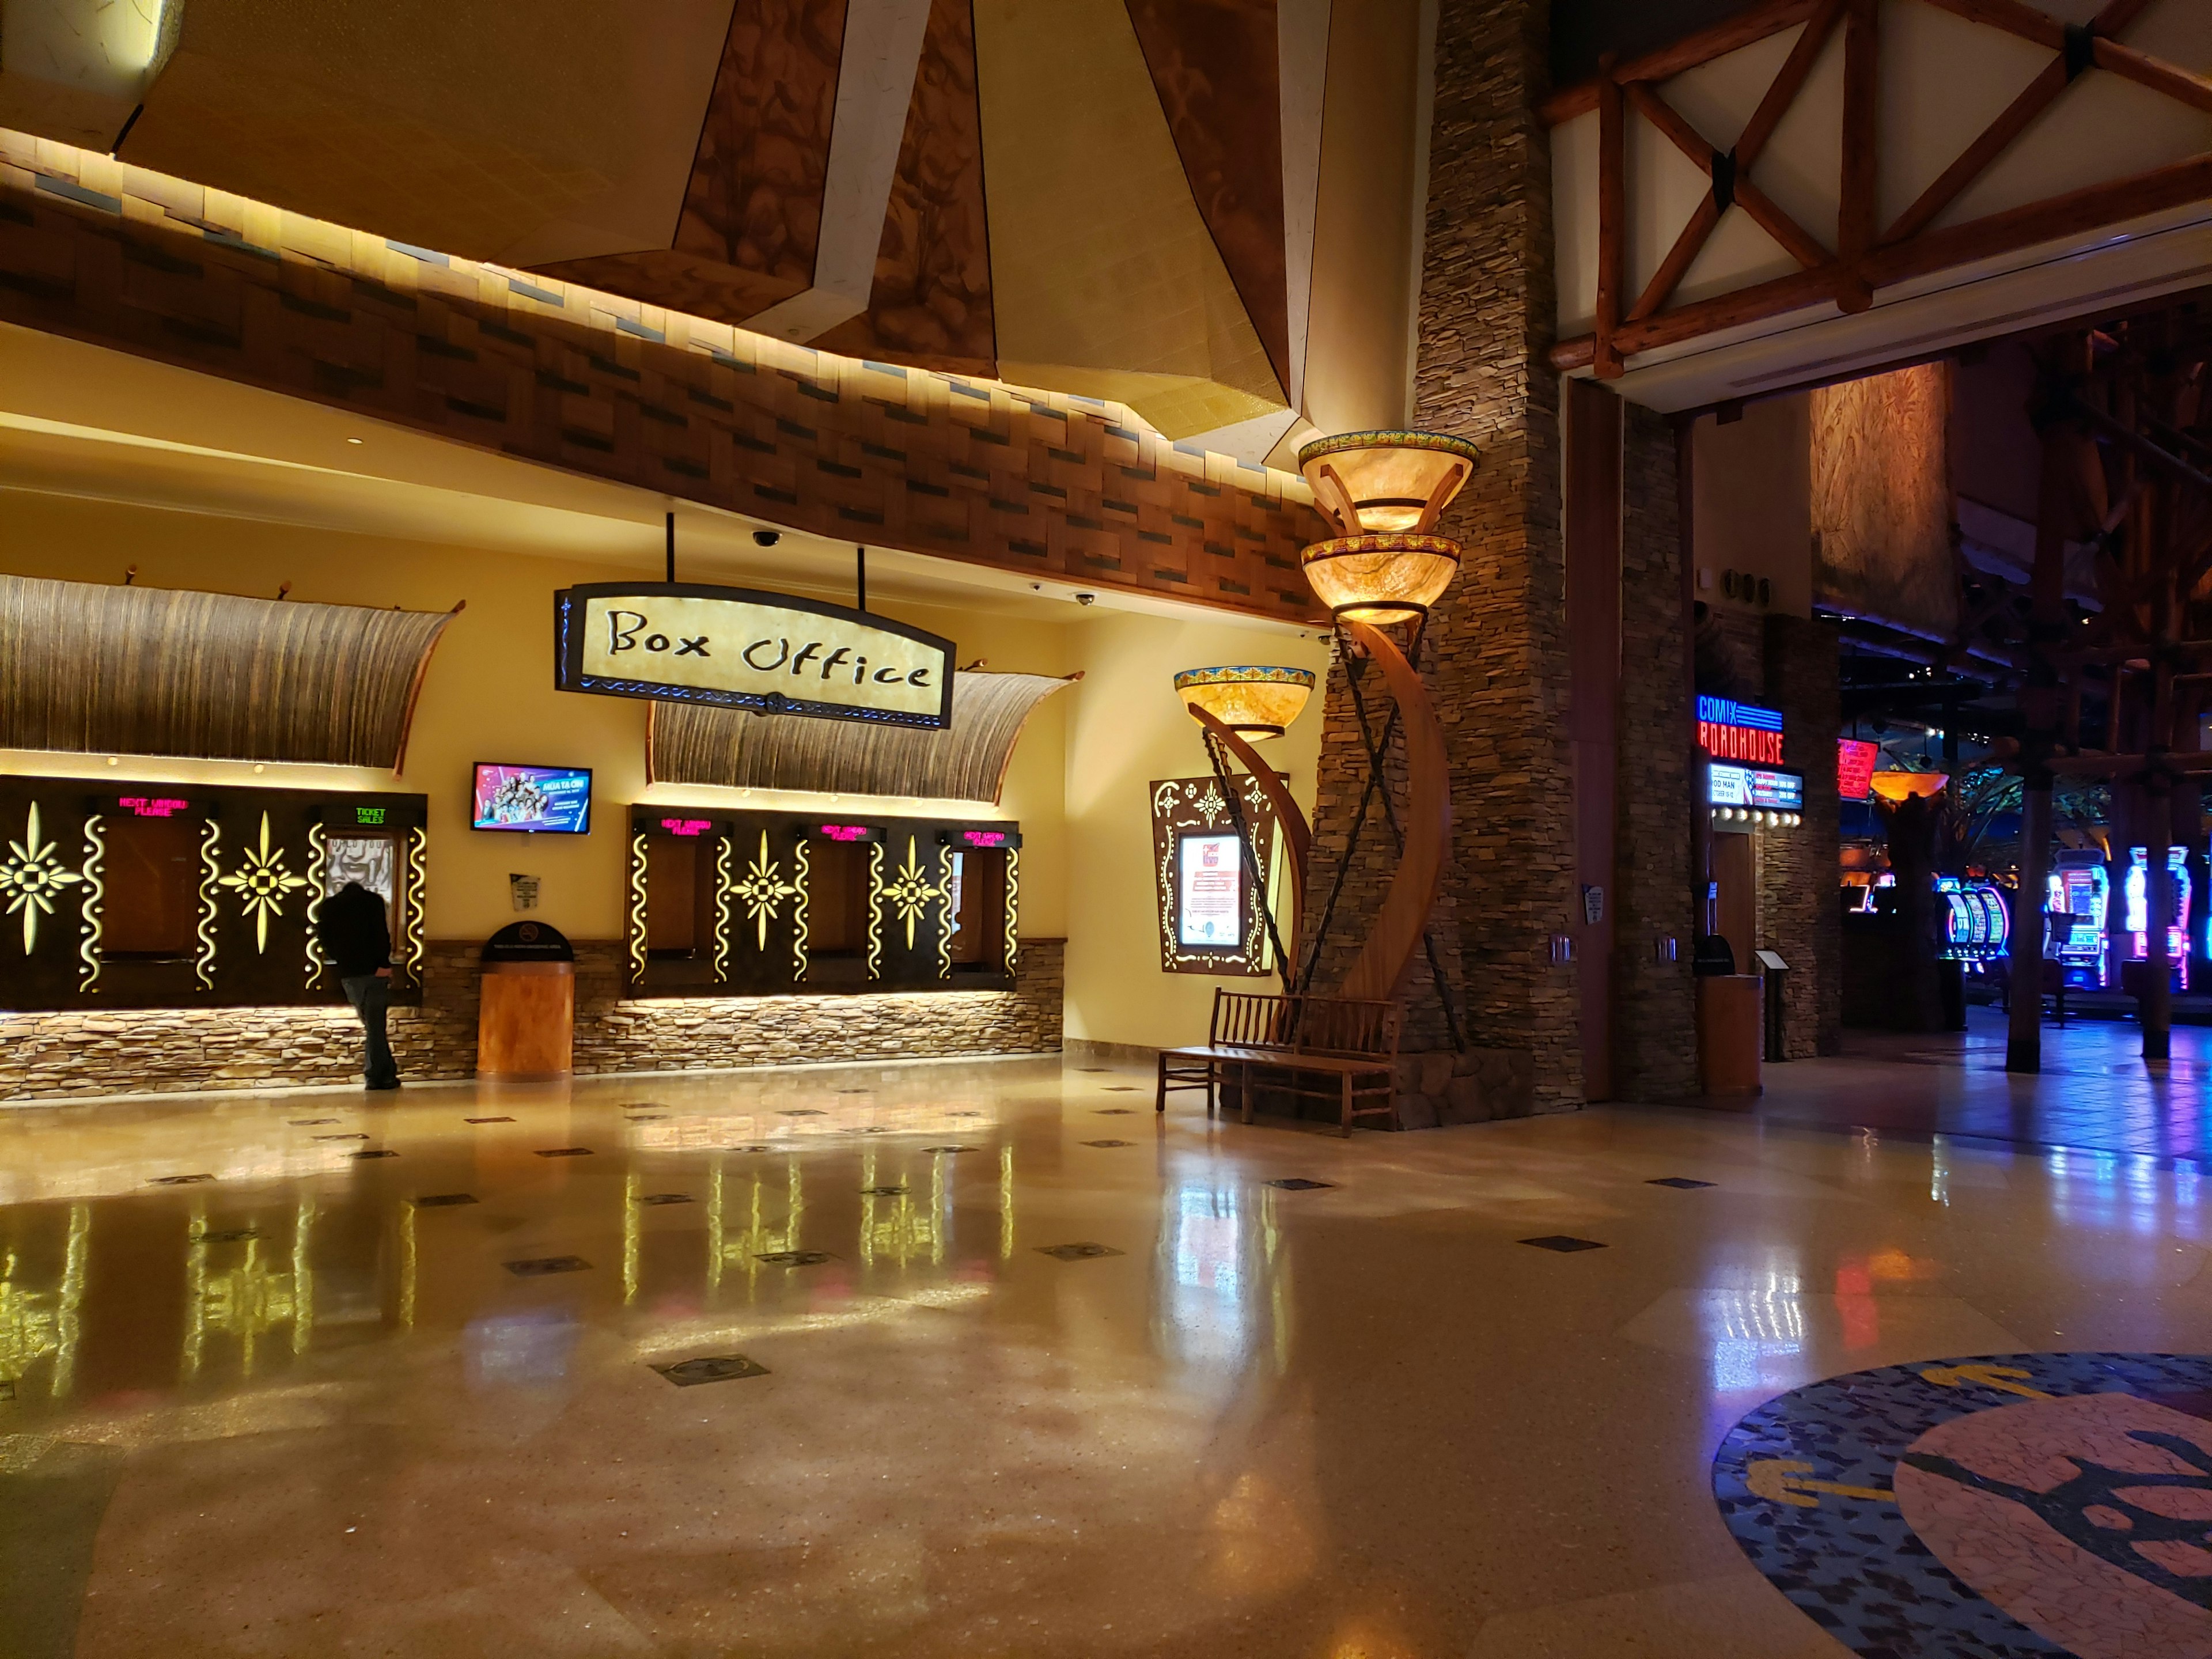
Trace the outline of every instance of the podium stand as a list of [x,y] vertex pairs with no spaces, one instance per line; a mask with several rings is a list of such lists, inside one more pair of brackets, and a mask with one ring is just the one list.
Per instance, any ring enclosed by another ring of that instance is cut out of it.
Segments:
[[572,1073],[574,999],[574,957],[572,945],[558,931],[544,923],[526,921],[501,929],[483,948],[481,964],[477,1075],[519,1079],[562,1078]]
[[1761,978],[1756,975],[1702,975],[1697,978],[1698,1060],[1705,1095],[1711,1102],[1746,1107],[1762,1092],[1761,1060],[1764,1012]]

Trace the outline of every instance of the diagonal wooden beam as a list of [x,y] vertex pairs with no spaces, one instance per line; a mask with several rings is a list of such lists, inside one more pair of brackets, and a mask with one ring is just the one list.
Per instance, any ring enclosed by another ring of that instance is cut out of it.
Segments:
[[[1735,154],[1738,179],[1747,173],[1804,86],[1848,0],[1821,0],[1739,137]],[[1671,296],[1718,224],[1723,211],[1715,196],[1708,192],[1626,315],[1626,320],[1639,320],[1657,312]]]
[[2100,34],[2092,46],[2096,66],[2202,111],[2212,112],[2212,81],[2106,38]]
[[[1735,201],[1808,270],[1827,263],[1831,252],[1747,179],[1739,174],[1735,184]],[[1648,83],[1636,82],[1623,88],[1627,98],[1638,112],[1710,177],[1717,151],[1688,121],[1665,102]]]
[[1924,0],[1928,3],[1968,21],[1992,27],[2057,52],[2065,45],[2065,26],[2060,21],[2019,0]]
[[1738,139],[1735,149],[1739,173],[1747,173],[1802,88],[1838,21],[1844,14],[1846,0],[1826,0],[1810,17],[1795,46]]
[[1714,195],[1709,189],[1680,235],[1628,313],[1626,321],[1639,321],[1656,313],[1671,296],[1718,223],[1722,214]]
[[1913,203],[1881,237],[1881,246],[1895,245],[1919,234],[2004,151],[2070,84],[2063,57],[2052,60]]
[[[2074,80],[2063,49],[1880,238],[1883,246],[1905,240],[1925,228],[2062,94]],[[2124,58],[2138,71],[2136,78],[2160,78],[2162,90],[2203,107],[2212,108],[2212,85],[2107,39],[2125,28],[2146,9],[2150,0],[2110,0],[2091,22],[2100,67],[2108,47],[2116,62]],[[1956,11],[1943,0],[1928,0],[1929,3]]]
[[[1620,66],[1616,75],[1621,81],[1663,81],[1798,24],[1816,11],[1820,0],[1759,0],[1720,24],[1687,36]],[[1538,117],[1547,128],[1596,109],[1601,76],[1559,89],[1538,106]]]

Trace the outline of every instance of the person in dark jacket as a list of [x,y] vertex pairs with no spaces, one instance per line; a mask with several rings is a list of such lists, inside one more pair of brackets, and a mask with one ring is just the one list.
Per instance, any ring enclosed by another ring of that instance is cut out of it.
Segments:
[[386,1012],[389,1002],[392,944],[383,899],[356,881],[349,881],[322,905],[318,925],[319,939],[364,1029],[364,1084],[371,1091],[399,1088],[398,1067],[386,1036]]

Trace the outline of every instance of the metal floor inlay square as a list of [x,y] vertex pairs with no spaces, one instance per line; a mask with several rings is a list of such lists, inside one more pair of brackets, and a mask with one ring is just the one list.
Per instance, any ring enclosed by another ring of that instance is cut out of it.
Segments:
[[512,1122],[517,1121],[511,1116],[496,1115],[495,1116],[483,1116],[467,1117],[463,1121],[470,1124],[479,1124]]
[[1132,1092],[1138,1091],[1138,1085],[1102,1085],[1104,1091],[1124,1092]]
[[1711,1182],[1683,1177],[1665,1177],[1650,1180],[1645,1183],[1684,1190],[1710,1188],[1717,1184]]
[[212,1182],[216,1178],[211,1174],[201,1173],[198,1174],[170,1176],[150,1178],[149,1183],[167,1186],[178,1186]]
[[756,1259],[765,1263],[791,1267],[818,1265],[833,1260],[831,1254],[824,1251],[810,1249],[792,1249],[757,1255]]
[[1134,1114],[1134,1109],[1121,1108],[1094,1109],[1094,1115],[1127,1115]]
[[636,1201],[641,1206],[661,1206],[691,1203],[696,1201],[688,1194],[669,1192],[645,1194]]
[[521,1277],[534,1277],[590,1269],[592,1264],[579,1256],[566,1255],[509,1261],[504,1264],[510,1273]]
[[1300,1177],[1292,1177],[1268,1181],[1262,1184],[1273,1188],[1292,1191],[1313,1190],[1334,1188],[1335,1183]]
[[780,1110],[776,1115],[797,1117],[819,1115],[826,1115],[821,1109],[791,1109]]
[[769,1369],[742,1355],[699,1357],[670,1364],[656,1364],[651,1367],[672,1383],[683,1387],[769,1375]]
[[1603,1243],[1565,1235],[1553,1235],[1519,1240],[1520,1243],[1562,1253],[1571,1253],[1607,1248]]
[[441,1207],[477,1204],[478,1200],[473,1194],[466,1193],[448,1193],[417,1196],[413,1201],[417,1207]]
[[640,1114],[626,1116],[626,1122],[636,1123],[665,1121],[665,1114]]
[[1081,1242],[1038,1248],[1039,1252],[1065,1261],[1121,1255],[1124,1252],[1116,1249],[1092,1242]]
[[1111,1068],[1101,1067],[1079,1067],[1075,1069],[1080,1073],[1089,1074],[1106,1074],[1110,1073]]
[[348,1156],[356,1160],[377,1159],[395,1158],[399,1155],[396,1151],[386,1149],[365,1149],[352,1152]]
[[191,1235],[191,1243],[197,1244],[220,1244],[240,1243],[258,1238],[260,1235],[258,1230],[250,1227],[216,1231],[209,1231]]
[[1103,1139],[1086,1141],[1080,1144],[1090,1147],[1105,1149],[1127,1147],[1133,1144],[1126,1140],[1115,1139]]
[[739,1153],[768,1153],[775,1149],[768,1145],[749,1145],[733,1146],[724,1150]]
[[625,1112],[640,1111],[659,1111],[665,1109],[665,1103],[651,1102],[622,1103],[618,1109]]
[[289,1127],[310,1127],[331,1124],[340,1121],[333,1117],[319,1117],[302,1120],[288,1120]]
[[971,1146],[954,1145],[944,1145],[925,1147],[921,1150],[927,1153],[957,1154],[977,1150]]
[[860,1189],[862,1195],[878,1197],[905,1195],[908,1189],[902,1185],[880,1185]]
[[319,1142],[331,1142],[368,1139],[369,1136],[365,1133],[340,1133],[321,1134],[311,1138]]
[[549,1149],[535,1149],[535,1155],[544,1158],[561,1158],[592,1155],[592,1149],[579,1146],[568,1146]]
[[967,1119],[978,1118],[983,1115],[982,1112],[972,1110],[959,1110],[945,1114],[950,1117]]

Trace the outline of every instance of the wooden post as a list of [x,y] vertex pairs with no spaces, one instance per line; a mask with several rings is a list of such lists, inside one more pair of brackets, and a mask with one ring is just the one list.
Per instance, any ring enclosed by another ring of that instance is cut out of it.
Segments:
[[1624,371],[1621,359],[1613,344],[1613,335],[1618,325],[1626,265],[1625,205],[1626,116],[1622,88],[1613,76],[1613,61],[1609,54],[1601,60],[1598,94],[1599,135],[1598,266],[1596,277],[1594,371],[1599,379],[1618,378]]
[[2044,388],[2051,405],[2039,410],[2041,445],[2036,545],[2031,579],[2027,672],[2020,700],[2025,729],[2022,745],[2023,806],[2019,890],[2010,951],[2010,1006],[2006,1067],[2010,1072],[2039,1073],[2044,939],[2052,819],[2051,759],[2057,744],[2064,698],[2057,654],[2067,636],[2063,559],[2069,532],[2078,516],[2080,426],[2069,416],[2072,386],[2064,347],[2045,372],[2057,383]]

